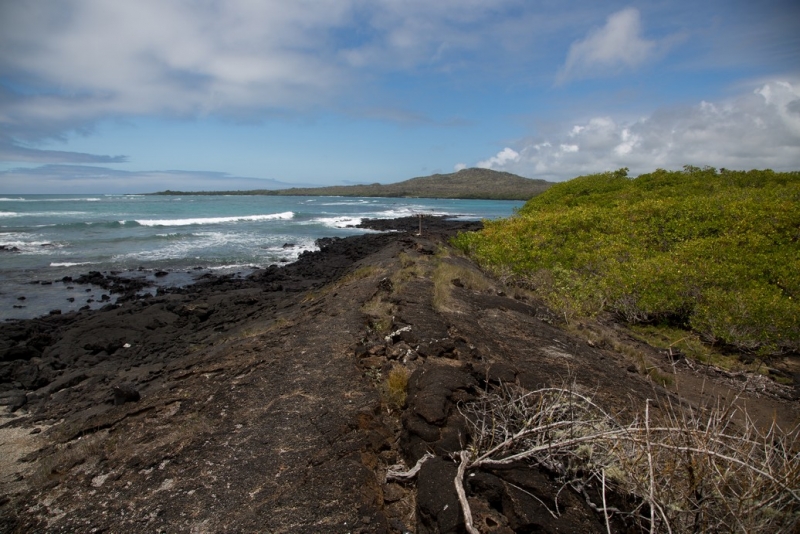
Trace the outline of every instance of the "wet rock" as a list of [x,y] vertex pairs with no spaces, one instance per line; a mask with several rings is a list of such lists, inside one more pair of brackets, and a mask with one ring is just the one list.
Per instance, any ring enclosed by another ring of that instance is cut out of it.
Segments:
[[101,286],[105,285],[106,281],[104,276],[101,272],[97,271],[91,271],[80,276],[74,280],[75,283],[87,285],[88,284]]

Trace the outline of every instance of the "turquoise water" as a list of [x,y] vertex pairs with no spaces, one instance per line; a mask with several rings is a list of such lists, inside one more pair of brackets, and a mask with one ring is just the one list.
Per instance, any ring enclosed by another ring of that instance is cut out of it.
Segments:
[[[316,249],[314,242],[321,237],[358,235],[367,232],[353,227],[363,218],[391,218],[417,214],[451,215],[467,219],[491,219],[510,216],[523,202],[476,200],[242,196],[46,195],[13,195],[0,198],[0,245],[17,252],[0,251],[0,319],[29,317],[45,313],[55,304],[65,312],[86,301],[72,294],[85,288],[69,289],[59,282],[64,276],[74,276],[91,271],[134,271],[147,274],[156,270],[184,271],[199,268],[221,272],[246,272],[255,268],[295,260],[303,251]],[[186,283],[186,276],[160,280],[164,284]],[[51,285],[34,287],[33,281],[56,282]],[[64,304],[65,295],[75,297],[77,302]],[[59,290],[57,297],[48,296]],[[26,296],[24,303],[17,298]]]

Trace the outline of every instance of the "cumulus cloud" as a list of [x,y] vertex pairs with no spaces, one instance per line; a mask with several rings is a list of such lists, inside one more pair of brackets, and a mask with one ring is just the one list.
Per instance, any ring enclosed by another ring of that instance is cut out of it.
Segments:
[[[342,21],[350,7],[344,2],[252,2],[234,1],[211,4],[179,3],[145,0],[134,2],[95,2],[87,0],[69,0],[61,2],[18,2],[4,5],[0,25],[0,69],[15,81],[14,92],[3,100],[14,100],[0,110],[2,125],[32,135],[91,121],[103,117],[139,114],[197,116],[218,112],[234,114],[272,107],[306,105],[340,85],[340,73],[326,49],[327,30]],[[44,132],[29,131],[38,122]]]
[[557,74],[556,82],[561,83],[574,79],[593,77],[628,68],[636,67],[653,57],[658,45],[655,41],[645,39],[641,34],[640,12],[634,8],[627,8],[608,16],[605,26],[593,30],[583,39],[575,42],[571,45],[566,61]]
[[685,165],[724,167],[734,169],[771,168],[777,170],[800,169],[800,83],[774,80],[732,100],[721,102],[701,102],[693,106],[658,110],[649,116],[633,120],[624,120],[608,116],[594,117],[577,124],[566,125],[552,138],[521,142],[517,149],[505,148],[496,155],[478,163],[477,165],[527,176],[562,181],[579,175],[627,167],[635,174],[652,171],[657,168],[678,169]]
[[486,160],[480,161],[476,164],[476,167],[481,168],[487,168],[489,169],[499,167],[503,167],[518,162],[520,158],[520,154],[514,150],[508,147],[506,148]]
[[291,113],[325,106],[362,90],[375,70],[390,71],[435,65],[443,68],[466,51],[497,50],[497,25],[508,19],[502,9],[518,0],[499,0],[490,4],[482,0],[394,1],[327,0],[191,2],[140,0],[133,2],[98,2],[94,0],[43,0],[35,2],[5,2],[0,10],[0,125],[17,139],[34,141],[90,125],[101,118],[134,116],[201,117],[212,115],[253,121],[275,113]]
[[457,163],[454,167],[454,171],[457,172],[458,172],[467,168],[467,165],[463,163]]

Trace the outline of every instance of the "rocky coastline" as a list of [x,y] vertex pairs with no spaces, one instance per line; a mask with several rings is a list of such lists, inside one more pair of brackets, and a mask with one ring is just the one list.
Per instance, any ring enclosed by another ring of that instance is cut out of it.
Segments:
[[[594,391],[608,409],[623,412],[633,402],[674,395],[633,370],[624,356],[564,330],[544,306],[531,299],[506,294],[502,285],[485,277],[472,263],[448,250],[447,238],[457,232],[479,229],[481,223],[434,217],[415,218],[365,221],[363,225],[381,233],[319,241],[320,251],[302,254],[296,262],[255,271],[247,277],[209,275],[191,285],[142,293],[142,287],[126,287],[113,275],[91,274],[87,282],[122,294],[105,308],[0,323],[0,532],[464,532],[465,524],[453,482],[459,465],[453,455],[467,446],[471,436],[457,407],[491,386],[514,383],[526,388],[571,381]],[[518,465],[473,473],[465,485],[480,532],[607,532],[604,520],[580,493],[564,488],[547,469]],[[796,389],[786,388],[769,394],[743,394],[765,415],[778,412],[786,422],[800,421]],[[387,471],[408,468],[431,453],[413,481],[392,480]],[[386,389],[387,377],[400,368],[408,380],[399,399]],[[651,364],[676,371],[673,360],[650,349]],[[686,369],[680,377],[692,400],[692,373]],[[720,382],[717,393],[737,392]],[[560,514],[550,511],[556,501]]]

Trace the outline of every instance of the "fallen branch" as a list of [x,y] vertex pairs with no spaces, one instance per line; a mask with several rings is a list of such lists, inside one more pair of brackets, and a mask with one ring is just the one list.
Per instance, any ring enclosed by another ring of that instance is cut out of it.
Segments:
[[454,482],[459,501],[461,506],[465,522],[465,528],[469,534],[481,534],[474,526],[470,506],[467,499],[463,484],[464,474],[470,459],[470,454],[466,451],[460,451],[460,462]]
[[425,453],[416,463],[413,468],[406,470],[404,465],[400,464],[396,464],[389,467],[386,474],[386,481],[393,480],[410,480],[416,477],[417,474],[421,468],[423,463],[429,459],[434,457],[434,455],[430,453]]
[[[592,505],[593,509],[603,514],[608,531],[611,515],[617,514],[651,532],[702,531],[789,532],[800,519],[800,457],[797,451],[800,428],[787,432],[774,425],[761,432],[745,411],[743,425],[734,424],[733,414],[737,411],[733,403],[696,409],[680,404],[662,403],[659,420],[655,421],[647,403],[642,416],[623,424],[596,405],[592,399],[569,388],[546,388],[531,392],[503,384],[493,392],[486,392],[477,400],[458,407],[470,427],[473,442],[468,451],[462,452],[456,487],[468,527],[473,529],[468,501],[463,485],[463,474],[468,470],[531,462],[555,472],[567,486],[585,488],[596,480],[602,488],[602,507]],[[607,505],[606,491],[615,491],[631,500],[633,506],[622,510]]]

